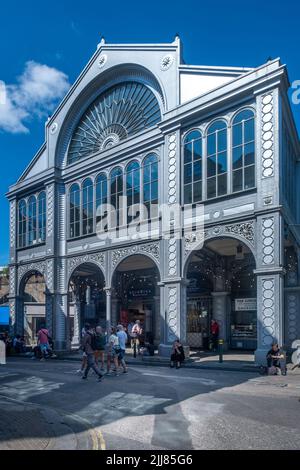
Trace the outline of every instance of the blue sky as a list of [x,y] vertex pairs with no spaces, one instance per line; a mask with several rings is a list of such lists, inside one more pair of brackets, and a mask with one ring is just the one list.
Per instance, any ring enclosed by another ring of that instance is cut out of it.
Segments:
[[[183,41],[185,62],[189,64],[214,65],[259,66],[270,57],[275,58],[279,56],[288,66],[290,81],[300,80],[299,46],[300,42],[299,22],[300,4],[294,0],[253,1],[245,2],[234,0],[208,2],[193,0],[173,0],[144,2],[133,0],[108,2],[89,0],[79,3],[55,0],[51,2],[29,1],[23,2],[11,0],[1,4],[0,17],[0,80],[11,86],[11,90],[16,93],[20,112],[20,103],[27,100],[25,123],[27,132],[12,133],[10,129],[0,129],[0,156],[1,160],[0,183],[0,212],[1,216],[0,237],[0,266],[8,262],[8,205],[4,195],[10,185],[16,181],[44,140],[44,125],[47,113],[51,114],[59,93],[63,92],[68,82],[72,84],[95,50],[102,34],[109,43],[172,42],[177,32]],[[58,73],[56,83],[62,85],[50,96],[43,95],[43,104],[39,107],[34,101],[29,103],[31,96],[23,83],[30,73],[42,71],[38,64],[49,67],[46,72]],[[300,106],[292,105],[297,124],[300,129]]]

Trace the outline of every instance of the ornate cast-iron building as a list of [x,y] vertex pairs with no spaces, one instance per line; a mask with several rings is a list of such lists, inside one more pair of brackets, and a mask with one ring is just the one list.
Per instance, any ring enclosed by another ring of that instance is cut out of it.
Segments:
[[[103,38],[94,55],[46,125],[46,140],[16,184],[9,189],[10,216],[10,308],[13,331],[27,334],[28,341],[33,341],[40,324],[45,321],[60,350],[78,347],[83,321],[104,325],[141,319],[162,353],[167,353],[176,335],[192,348],[209,348],[209,322],[214,318],[220,323],[220,333],[228,348],[254,350],[259,361],[274,340],[289,346],[300,334],[300,295],[298,261],[299,229],[299,200],[297,188],[300,152],[299,141],[287,94],[289,85],[286,67],[277,59],[255,68],[191,66],[184,63],[180,38],[169,44],[106,44]],[[204,244],[191,251],[190,246],[203,236],[196,231],[181,239],[161,237],[157,202],[168,206],[204,204],[205,213]],[[135,219],[129,207],[141,203],[152,212],[142,215],[142,224],[158,223],[155,238],[129,241],[121,235],[121,228]],[[120,235],[114,240],[97,236],[96,230],[104,215],[101,209],[107,202],[115,205]],[[28,284],[36,284],[36,296],[28,295]],[[127,195],[127,207],[120,206],[120,195]]]

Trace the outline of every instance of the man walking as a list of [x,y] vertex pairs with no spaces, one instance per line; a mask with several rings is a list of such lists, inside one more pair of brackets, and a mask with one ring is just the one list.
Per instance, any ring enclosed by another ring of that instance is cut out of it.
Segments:
[[117,326],[117,335],[119,339],[119,345],[121,352],[120,350],[119,356],[119,360],[123,368],[123,373],[128,373],[125,360],[126,346],[126,345],[128,338],[126,332],[125,332],[123,327],[121,324]]
[[219,327],[218,322],[214,319],[212,319],[211,324],[211,335],[213,350],[214,352],[217,351],[218,346],[219,332]]
[[84,336],[82,342],[82,346],[83,350],[86,354],[87,358],[87,366],[84,372],[82,379],[87,379],[88,374],[90,369],[91,369],[91,367],[98,377],[98,381],[100,382],[103,376],[99,370],[95,363],[95,352],[96,348],[95,343],[95,335],[93,331],[93,330],[89,324],[86,324],[85,327],[86,334]]

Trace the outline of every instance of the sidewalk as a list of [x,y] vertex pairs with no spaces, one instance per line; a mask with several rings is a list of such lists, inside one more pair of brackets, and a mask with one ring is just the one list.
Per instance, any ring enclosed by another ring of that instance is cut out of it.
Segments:
[[[219,362],[219,356],[214,353],[210,353],[195,351],[191,351],[190,357],[186,359],[184,366],[185,368],[196,369],[213,369],[229,371],[258,372],[258,366],[254,361],[254,355],[249,353],[245,354],[237,353],[234,352],[224,353],[222,363]],[[157,366],[168,366],[170,361],[168,357],[162,357],[157,354],[153,357],[147,356],[139,356],[135,358],[133,356],[132,349],[126,349],[126,361],[128,365]],[[81,361],[81,352],[77,351],[72,353],[60,353],[58,359],[62,360]]]

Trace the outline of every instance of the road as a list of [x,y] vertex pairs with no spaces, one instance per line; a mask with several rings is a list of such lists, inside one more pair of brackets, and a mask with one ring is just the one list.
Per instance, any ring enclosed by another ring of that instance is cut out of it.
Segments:
[[30,359],[12,359],[4,366],[0,366],[0,449],[16,449],[20,448],[51,449],[154,450],[227,449],[300,449],[300,375],[262,377],[253,373],[187,369],[180,370],[151,366],[131,366],[128,374],[122,374],[118,377],[107,377],[99,384],[91,374],[86,382],[76,373],[77,363],[65,361],[36,362]]

